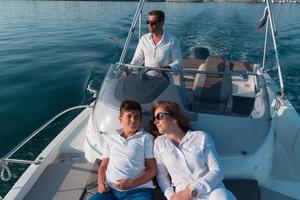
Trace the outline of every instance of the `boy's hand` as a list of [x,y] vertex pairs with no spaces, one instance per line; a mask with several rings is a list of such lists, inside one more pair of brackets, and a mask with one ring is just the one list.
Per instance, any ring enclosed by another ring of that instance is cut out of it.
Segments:
[[134,186],[132,186],[133,182],[132,179],[121,179],[116,181],[119,182],[113,187],[117,189],[124,190],[130,189]]
[[106,182],[101,182],[103,183],[98,183],[98,191],[101,193],[105,193],[110,191],[110,189],[107,184]]

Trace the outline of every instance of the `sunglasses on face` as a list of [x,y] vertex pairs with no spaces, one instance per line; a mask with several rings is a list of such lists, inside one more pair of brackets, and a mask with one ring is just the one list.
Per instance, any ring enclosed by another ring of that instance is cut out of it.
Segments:
[[164,119],[166,115],[170,115],[170,113],[166,112],[161,112],[157,113],[158,114],[154,117],[154,121],[158,121]]
[[153,20],[155,21],[146,20],[146,24],[149,25],[156,25],[161,21],[159,20]]

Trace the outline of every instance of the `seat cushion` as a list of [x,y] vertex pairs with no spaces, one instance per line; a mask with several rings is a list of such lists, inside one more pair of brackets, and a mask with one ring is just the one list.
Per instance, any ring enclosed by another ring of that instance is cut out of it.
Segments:
[[[193,87],[194,92],[194,96],[197,100],[212,101],[217,103],[218,102],[223,102],[227,101],[228,95],[231,91],[229,87],[231,87],[231,78],[225,75],[226,76],[215,74],[211,75],[201,74],[197,74],[195,80]],[[208,57],[205,63],[201,65],[200,64],[199,70],[203,71],[216,72],[227,72],[229,71],[225,64],[225,60],[221,57],[211,56],[209,57]]]
[[[192,98],[193,96],[192,105],[192,110],[195,112],[218,113],[227,113],[231,112],[232,98],[232,80],[230,75],[210,74],[197,74],[194,82],[193,87]],[[229,72],[229,67],[225,65],[225,60],[221,57],[213,56],[209,56],[204,64],[201,64],[199,68],[200,71],[215,72]]]
[[201,64],[205,62],[205,60],[198,59],[192,58],[185,58],[183,59],[182,60],[182,64],[183,68],[187,68],[198,69]]
[[259,200],[260,198],[260,193],[259,186],[257,180],[247,179],[242,179],[244,180],[238,179],[228,179],[223,181],[227,189],[231,191],[235,196],[238,200]]
[[232,61],[234,62],[230,62],[230,70],[233,71],[246,71],[253,72],[253,64],[245,62],[239,61]]

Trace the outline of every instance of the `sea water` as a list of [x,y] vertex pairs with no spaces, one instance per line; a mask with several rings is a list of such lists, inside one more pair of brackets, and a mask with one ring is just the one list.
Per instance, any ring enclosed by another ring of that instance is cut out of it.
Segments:
[[[86,89],[88,85],[94,85],[98,90],[104,76],[111,63],[118,61],[138,2],[65,1],[0,1],[0,157],[4,156],[11,149],[32,132],[60,111],[76,105],[90,103],[91,95]],[[264,41],[264,31],[257,32],[255,28],[256,23],[263,14],[264,4],[230,3],[146,3],[143,15],[143,27],[142,32],[146,33],[145,19],[148,11],[152,9],[162,9],[166,14],[165,29],[179,38],[183,55],[187,55],[190,47],[195,46],[207,47],[213,55],[223,55],[226,59],[247,61],[260,64],[262,60]],[[273,8],[277,30],[278,50],[282,68],[287,97],[291,100],[298,112],[300,111],[300,22],[300,4],[275,4]],[[30,151],[20,152],[19,156],[34,160],[36,151],[41,145],[41,141],[48,143],[64,126],[69,121],[65,117],[56,122],[54,130],[45,130],[40,139],[35,139],[30,145]],[[27,165],[15,166],[13,179],[9,183],[0,182],[0,195],[4,195]],[[276,80],[276,68],[271,64],[274,60],[274,51],[270,47],[267,53],[268,68]],[[137,33],[130,44],[126,61],[130,61],[137,43]]]

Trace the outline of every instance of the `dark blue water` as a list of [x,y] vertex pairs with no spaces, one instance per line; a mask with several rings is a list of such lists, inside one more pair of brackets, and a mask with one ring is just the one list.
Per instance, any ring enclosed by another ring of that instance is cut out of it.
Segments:
[[[0,139],[0,156],[4,156],[7,152],[37,128],[54,115],[65,109],[76,105],[88,103],[90,99],[89,93],[85,89],[90,79],[94,83],[100,83],[110,64],[118,60],[138,2],[52,1],[0,1]],[[191,3],[146,3],[144,15],[151,9],[160,8],[166,12],[166,21],[165,28],[180,39],[183,54],[187,56],[188,50],[191,46],[205,46],[215,55],[222,55],[228,59],[240,59],[252,62],[261,63],[264,41],[264,32],[256,32],[255,25],[263,12],[264,4],[221,4],[209,3],[205,4]],[[278,42],[279,54],[284,76],[287,95],[298,111],[300,111],[300,70],[299,65],[300,61],[300,4],[278,4],[273,6],[278,30]],[[132,43],[130,47],[127,61],[129,61],[134,51],[136,43]],[[7,190],[1,181],[0,194],[4,195]],[[268,58],[272,61],[273,51],[269,49]],[[268,65],[271,70],[277,74],[272,65]],[[40,146],[38,141],[31,146]],[[133,41],[137,41],[136,35]]]

